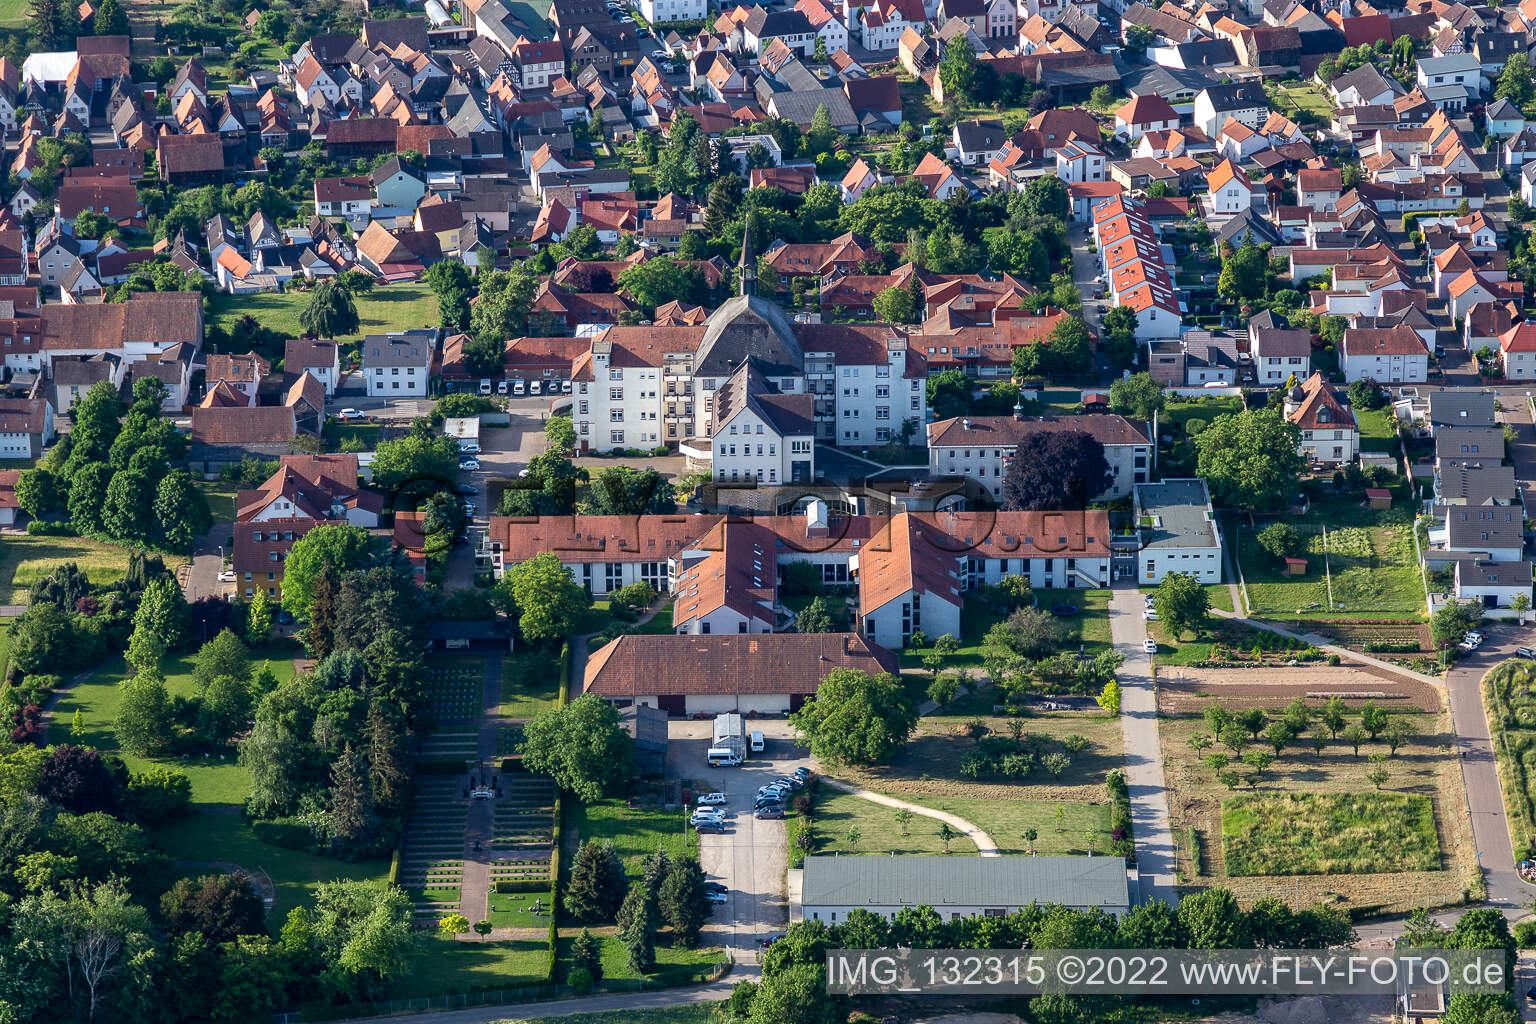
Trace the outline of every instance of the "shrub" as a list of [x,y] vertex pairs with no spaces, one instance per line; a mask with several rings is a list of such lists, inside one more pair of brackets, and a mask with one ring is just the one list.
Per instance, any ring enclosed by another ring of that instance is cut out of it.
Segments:
[[585,996],[593,990],[595,982],[589,969],[582,967],[571,969],[567,977],[567,984],[575,996]]
[[28,522],[26,529],[27,534],[33,536],[77,536],[78,532],[66,521],[47,521],[34,519]]

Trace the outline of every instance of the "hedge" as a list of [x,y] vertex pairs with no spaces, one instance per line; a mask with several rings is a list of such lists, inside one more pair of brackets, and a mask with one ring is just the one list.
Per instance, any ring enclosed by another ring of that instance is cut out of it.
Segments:
[[560,659],[560,669],[558,695],[558,705],[564,705],[569,702],[571,663],[571,652],[570,647],[568,643],[562,645]]
[[315,846],[314,834],[307,824],[298,818],[280,818],[269,820],[258,820],[251,823],[252,830],[258,840],[273,846],[286,849],[308,852],[312,852]]
[[26,534],[34,536],[78,536],[78,532],[66,521],[47,521],[33,519],[27,523]]
[[548,883],[551,903],[548,936],[548,959],[546,979],[549,984],[555,984],[558,970],[557,952],[558,948],[558,934],[561,846],[563,818],[563,807],[562,796],[557,791],[554,804],[554,824],[552,836],[552,850],[550,862],[550,879]]
[[524,879],[520,880],[502,880],[494,883],[493,890],[496,894],[510,894],[545,893],[550,889],[551,883],[549,879]]
[[388,882],[392,885],[397,885],[399,881],[399,876],[401,868],[403,839],[401,843],[396,845],[392,853],[390,866],[388,874]]

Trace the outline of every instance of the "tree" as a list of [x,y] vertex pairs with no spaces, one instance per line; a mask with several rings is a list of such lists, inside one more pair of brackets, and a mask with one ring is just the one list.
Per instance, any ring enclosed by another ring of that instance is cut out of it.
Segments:
[[397,494],[419,481],[428,489],[449,484],[456,478],[461,450],[456,439],[440,433],[413,430],[407,436],[377,444],[372,470],[374,487],[387,494]]
[[1343,730],[1343,740],[1350,745],[1354,756],[1358,759],[1360,747],[1370,738],[1367,732],[1359,723],[1353,723]]
[[238,936],[264,934],[264,904],[249,878],[242,874],[206,874],[197,878],[181,878],[161,896],[160,907],[168,930],[174,933],[195,931],[201,934],[213,945],[235,941]]
[[69,18],[73,16],[74,10],[60,0],[28,0],[28,20],[32,33],[37,38],[37,46],[45,51],[55,51],[63,40],[76,34],[68,26]]
[[105,531],[102,514],[113,472],[110,465],[103,463],[91,463],[81,466],[70,478],[68,508],[70,525],[77,532],[88,535],[102,535]]
[[1346,723],[1345,712],[1345,706],[1341,697],[1335,695],[1330,697],[1321,714],[1321,719],[1329,734],[1330,738],[1336,739]]
[[944,47],[938,73],[943,92],[947,99],[952,97],[959,102],[969,101],[977,78],[977,62],[975,53],[962,37],[957,41]]
[[273,617],[271,604],[264,591],[258,588],[250,604],[246,610],[245,637],[246,643],[252,647],[262,647],[270,640]]
[[892,285],[877,293],[872,302],[874,312],[880,321],[889,324],[914,324],[920,322],[920,311],[910,289]]
[[1045,175],[1031,180],[1024,190],[1022,202],[1024,211],[1030,215],[1052,218],[1064,223],[1070,214],[1070,197],[1065,183],[1053,175]]
[[188,551],[196,538],[205,534],[212,528],[213,519],[205,497],[194,485],[188,472],[182,469],[174,469],[167,472],[155,487],[153,509],[154,518],[159,524],[160,531],[168,546],[177,551]]
[[972,384],[959,369],[950,368],[929,376],[927,380],[927,402],[936,420],[958,417],[969,412],[972,402]]
[[905,836],[909,834],[909,826],[915,814],[909,808],[900,807],[894,813],[894,817],[900,829],[901,835]]
[[926,694],[929,700],[939,707],[946,705],[954,699],[958,692],[959,686],[958,680],[954,674],[940,675],[936,674],[926,690]]
[[637,974],[651,973],[655,966],[654,936],[656,927],[654,901],[644,895],[645,882],[636,882],[631,889],[632,900],[626,899],[626,905],[633,903],[634,909],[627,917],[627,922],[622,926],[619,937],[626,950],[629,966]]
[[470,324],[470,297],[473,285],[467,266],[461,260],[442,260],[429,268],[424,278],[438,301],[439,318],[445,330],[454,333],[466,331]]
[[1445,1013],[1440,1019],[1443,1024],[1519,1024],[1521,1016],[1512,1004],[1512,998],[1506,993],[1457,993],[1450,996]]
[[1158,586],[1155,599],[1155,606],[1159,617],[1176,638],[1188,630],[1197,634],[1208,624],[1210,602],[1208,593],[1192,574],[1169,572]]
[[671,926],[673,933],[685,948],[697,945],[699,933],[709,912],[705,886],[705,875],[697,859],[690,855],[669,860],[658,892],[657,903],[662,919]]
[[1100,693],[1096,699],[1099,706],[1112,715],[1119,715],[1121,707],[1121,688],[1117,680],[1111,678],[1104,685]]
[[522,750],[525,765],[531,771],[552,777],[558,786],[588,803],[598,800],[607,792],[628,780],[633,770],[633,740],[620,726],[617,710],[594,695],[586,694],[563,706],[544,711],[527,724]]
[[51,748],[44,760],[36,785],[37,794],[73,814],[82,815],[98,812],[113,813],[118,807],[121,790],[127,777],[120,777],[96,749],[65,744]]
[[675,299],[687,305],[697,305],[706,297],[707,291],[702,274],[698,268],[671,257],[662,256],[630,266],[619,275],[619,285],[637,304],[648,309],[653,309]]
[[188,618],[187,604],[180,587],[173,578],[162,576],[153,580],[146,586],[134,619],[134,632],[143,631],[160,643],[165,650],[177,650],[185,640]]
[[169,748],[172,739],[174,718],[171,699],[163,677],[157,669],[145,668],[120,684],[120,698],[114,728],[118,741],[124,750],[142,756],[158,754]]
[[909,738],[917,724],[917,713],[898,682],[888,674],[873,676],[854,669],[835,669],[823,678],[814,697],[789,717],[802,745],[808,745],[818,759],[830,765],[866,765],[882,763]]
[[672,483],[655,470],[626,467],[614,467],[604,470],[591,480],[581,512],[594,515],[627,515],[668,514],[676,511],[676,490]]
[[589,929],[584,927],[572,944],[571,959],[573,969],[584,969],[589,971],[594,981],[601,979],[602,973],[600,945]]
[[960,835],[947,821],[941,821],[938,831],[938,836],[941,841],[945,853],[949,854],[951,842]]
[[1266,292],[1268,281],[1268,257],[1267,250],[1256,245],[1250,232],[1245,238],[1243,244],[1224,257],[1217,287],[1218,293],[1240,302],[1247,302],[1262,297]]
[[519,630],[525,638],[532,640],[554,639],[572,635],[590,603],[584,589],[574,581],[571,573],[553,552],[545,552],[532,559],[507,568],[502,586],[510,592],[513,602],[520,613]]
[[1372,783],[1374,788],[1379,791],[1390,778],[1390,772],[1384,764],[1375,760],[1381,755],[1370,755],[1373,763],[1371,768],[1366,773],[1366,779]]
[[379,992],[382,985],[405,969],[405,953],[410,934],[411,904],[408,896],[398,886],[359,881],[335,881],[317,884],[310,928],[311,942],[322,968],[320,976],[321,988],[339,998],[359,999]]
[[1288,724],[1281,721],[1276,721],[1268,724],[1264,731],[1265,740],[1273,749],[1276,756],[1280,754],[1284,748],[1295,736]]
[[48,515],[58,508],[61,500],[61,490],[58,478],[50,470],[39,468],[21,472],[15,486],[16,499],[21,508],[35,519]]
[[1257,541],[1262,548],[1279,561],[1299,554],[1303,547],[1300,536],[1289,523],[1277,522],[1267,527],[1257,535]]
[[300,327],[306,335],[319,338],[333,338],[357,333],[359,326],[359,318],[353,297],[350,292],[332,280],[322,280],[313,290],[299,318]]
[[628,883],[622,862],[611,843],[586,840],[581,844],[572,868],[562,905],[577,921],[593,923],[611,920],[625,897]]
[[923,662],[936,679],[940,669],[945,663],[959,648],[959,641],[951,634],[946,633],[937,638],[934,642],[933,646],[925,651],[922,656]]
[[439,934],[450,938],[470,931],[470,923],[464,915],[455,913],[447,915],[439,920],[438,925]]
[[798,612],[795,619],[795,631],[801,633],[828,633],[840,631],[840,622],[831,602],[826,596],[818,596]]
[[1443,604],[1432,613],[1430,626],[1433,639],[1438,646],[1444,647],[1458,641],[1465,633],[1475,629],[1482,617],[1482,605],[1476,601],[1451,601]]
[[1177,908],[1177,917],[1180,925],[1187,936],[1190,949],[1224,949],[1239,948],[1247,945],[1246,928],[1246,916],[1231,893],[1225,889],[1211,888],[1181,898]]
[[1059,510],[1082,509],[1111,486],[1113,480],[1102,444],[1086,431],[1068,429],[1032,433],[1018,446],[1003,482],[1002,508],[1013,510]]
[[1231,751],[1234,756],[1240,756],[1249,743],[1249,735],[1238,723],[1231,723],[1222,728],[1218,738]]
[[1281,417],[1278,410],[1264,409],[1219,416],[1195,438],[1198,475],[1206,479],[1218,504],[1254,510],[1267,510],[1286,507],[1292,494],[1295,478],[1305,464],[1298,451],[1299,429]]
[[1536,100],[1536,87],[1533,83],[1532,69],[1526,54],[1522,52],[1515,52],[1507,59],[1497,81],[1494,92],[1495,98],[1508,99],[1518,107],[1526,107]]
[[1161,384],[1148,373],[1144,371],[1125,378],[1117,379],[1110,386],[1110,406],[1113,411],[1134,419],[1149,420],[1164,407],[1164,397]]
[[315,598],[317,582],[322,577],[338,578],[341,573],[363,566],[372,557],[372,542],[367,532],[359,527],[342,523],[326,523],[313,528],[294,543],[284,564],[282,607],[298,619],[311,619],[311,606]]

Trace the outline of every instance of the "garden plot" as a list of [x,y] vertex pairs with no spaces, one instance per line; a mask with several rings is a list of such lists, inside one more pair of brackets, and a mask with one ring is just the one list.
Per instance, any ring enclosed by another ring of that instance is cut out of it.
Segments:
[[1307,572],[1298,576],[1287,575],[1278,560],[1259,546],[1255,529],[1245,524],[1238,529],[1237,551],[1252,612],[1290,616],[1373,613],[1420,614],[1424,611],[1424,587],[1421,567],[1415,552],[1410,515],[1397,509],[1376,514],[1376,523],[1327,528],[1319,524],[1293,523],[1306,542]]

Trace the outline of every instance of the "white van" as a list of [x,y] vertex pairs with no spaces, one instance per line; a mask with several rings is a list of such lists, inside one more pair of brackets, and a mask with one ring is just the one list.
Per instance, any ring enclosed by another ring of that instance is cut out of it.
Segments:
[[765,741],[764,734],[760,731],[754,731],[750,733],[749,740],[750,751],[754,753],[762,753],[765,749]]
[[729,748],[710,748],[707,753],[707,763],[712,766],[739,766],[742,762],[741,757],[733,750]]
[[525,383],[523,379],[519,378],[512,381],[512,394],[515,396],[521,396],[525,394]]

